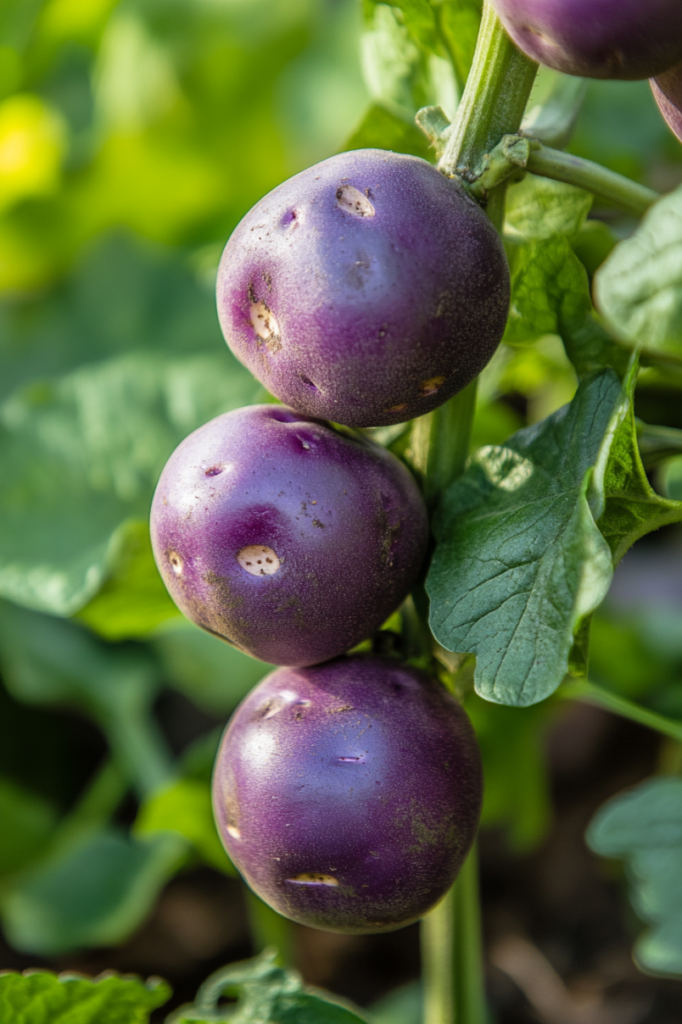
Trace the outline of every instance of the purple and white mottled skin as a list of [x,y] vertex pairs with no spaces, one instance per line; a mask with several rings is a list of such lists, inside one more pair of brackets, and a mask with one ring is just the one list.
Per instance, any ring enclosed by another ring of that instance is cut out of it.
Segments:
[[218,274],[216,303],[224,336],[234,353],[273,394],[302,413],[355,427],[400,423],[433,410],[471,381],[489,361],[503,335],[509,304],[509,269],[499,237],[485,214],[461,187],[421,159],[380,150],[363,150],[339,154],[289,179],[257,203],[236,228],[224,250]]
[[259,684],[235,712],[224,735],[214,768],[213,801],[218,830],[228,853],[255,893],[284,916],[319,929],[351,933],[389,931],[418,919],[442,897],[453,882],[474,839],[480,813],[482,786],[480,757],[473,729],[463,709],[438,682],[407,666],[367,656],[346,658],[304,670],[278,669]]
[[682,143],[682,63],[649,82],[656,102],[663,117],[674,134]]
[[172,454],[159,480],[151,510],[152,543],[157,564],[173,600],[191,620],[257,658],[276,664],[306,666],[335,657],[371,635],[401,603],[416,582],[428,545],[428,523],[424,503],[410,472],[389,451],[365,438],[348,436],[280,405],[247,406],[216,418],[188,436]]
[[678,0],[492,0],[493,6],[508,33],[520,49],[530,58],[554,69],[572,75],[593,78],[636,80],[653,77],[682,61],[682,3]]

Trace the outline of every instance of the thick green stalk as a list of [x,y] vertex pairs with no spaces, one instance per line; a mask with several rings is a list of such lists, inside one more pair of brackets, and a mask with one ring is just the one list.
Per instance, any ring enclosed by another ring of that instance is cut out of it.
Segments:
[[536,74],[538,65],[530,60],[515,47],[503,29],[488,0],[486,0],[473,63],[455,119],[448,133],[446,145],[438,169],[451,176],[476,167],[484,155],[500,142],[504,135],[516,133],[519,129]]
[[[482,966],[482,947],[476,845],[470,852],[455,883],[438,906],[423,919],[421,939],[424,993],[424,1024],[483,1024],[486,1020],[486,1008]],[[457,983],[453,987],[453,975]]]
[[413,423],[412,445],[414,457],[414,468],[422,475],[424,496],[429,506],[462,473],[467,459],[476,399],[477,381],[475,380],[464,389],[434,411],[419,418]]
[[565,699],[574,699],[597,705],[649,728],[656,730],[682,744],[682,723],[667,718],[585,680],[580,680],[563,685],[558,692],[559,696]]
[[660,197],[658,193],[598,164],[555,149],[541,146],[531,149],[526,165],[527,170],[534,174],[550,178],[578,186],[632,214],[641,215]]

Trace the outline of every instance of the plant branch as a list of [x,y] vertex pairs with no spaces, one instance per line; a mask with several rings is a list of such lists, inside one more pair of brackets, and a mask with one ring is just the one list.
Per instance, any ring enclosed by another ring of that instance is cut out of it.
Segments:
[[646,727],[656,730],[682,744],[682,722],[677,722],[632,702],[586,680],[579,680],[562,686],[558,692],[559,697],[571,700],[579,700],[596,705],[620,715]]
[[490,3],[486,0],[473,63],[454,122],[449,130],[439,169],[450,177],[477,166],[482,158],[507,134],[518,132],[535,77],[538,65],[520,52],[510,40],[494,12]]
[[568,183],[587,190],[599,198],[613,204],[630,213],[641,215],[660,197],[658,193],[598,164],[564,152],[537,144],[531,147],[526,167],[531,173]]

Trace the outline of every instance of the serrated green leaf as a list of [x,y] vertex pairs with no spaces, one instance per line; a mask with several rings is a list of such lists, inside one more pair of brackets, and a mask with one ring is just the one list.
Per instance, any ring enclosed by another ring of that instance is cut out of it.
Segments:
[[634,953],[639,964],[644,970],[667,974],[682,974],[682,779],[662,777],[653,779],[612,799],[597,812],[588,829],[587,842],[594,851],[602,856],[623,858],[628,866],[631,898],[637,912],[653,928],[638,939]]
[[223,716],[232,711],[248,692],[274,667],[250,657],[223,641],[188,623],[184,623],[176,628],[168,628],[152,640],[152,647],[158,655],[164,670],[167,681],[186,695],[195,703],[212,715]]
[[[440,105],[451,119],[454,115],[458,99],[458,92],[451,63],[434,52],[434,46],[418,44],[407,24],[407,15],[393,6],[380,3],[371,8],[368,27],[361,37],[361,57],[363,76],[373,103],[390,111],[407,122],[412,122],[417,110],[428,105]],[[429,6],[422,0],[404,0],[411,13],[411,24],[418,34],[427,30],[423,19],[433,19]],[[416,29],[418,22],[422,28]]]
[[76,619],[110,641],[143,638],[163,623],[182,619],[182,615],[168,594],[155,564],[147,520],[129,520],[121,525],[113,536],[111,546],[111,564],[115,567],[94,598],[76,614]]
[[435,524],[437,547],[426,585],[431,599],[431,627],[437,640],[448,650],[477,654],[475,683],[478,694],[497,703],[526,706],[543,699],[557,688],[568,669],[569,654],[581,622],[604,599],[612,574],[610,551],[595,523],[605,507],[601,476],[616,429],[629,404],[616,375],[608,369],[583,380],[572,403],[536,425],[514,434],[504,447],[488,446],[473,454],[468,470],[444,495]]
[[109,973],[93,980],[67,973],[59,975],[37,970],[21,974],[10,972],[0,974],[0,1020],[5,1024],[148,1024],[150,1011],[166,1003],[171,993],[170,987],[159,978],[149,979],[146,983],[137,978]]
[[557,334],[561,337],[568,356],[580,377],[610,364],[621,374],[627,369],[628,353],[607,335],[593,309],[586,269],[572,249],[570,240],[580,230],[592,200],[583,190],[546,179],[527,179],[511,189],[506,225],[512,281],[511,308],[504,339],[510,345],[526,343],[548,334]]
[[642,346],[648,357],[682,361],[682,187],[658,201],[646,214],[634,234],[616,246],[594,277],[595,301],[610,327],[625,343],[635,347]]
[[56,811],[48,802],[8,779],[0,778],[0,862],[0,876],[10,874],[24,867],[42,853],[56,823]]
[[[682,503],[659,496],[650,485],[640,457],[637,438],[637,426],[631,399],[627,414],[617,429],[611,448],[604,478],[605,510],[598,522],[599,529],[611,548],[614,565],[618,562],[633,543],[645,534],[664,526],[682,520]],[[630,387],[634,391],[634,376]]]
[[52,955],[80,947],[116,944],[126,939],[145,919],[163,886],[178,869],[186,855],[186,844],[180,837],[166,834],[145,842],[132,841],[115,829],[105,828],[56,851],[16,882],[0,901],[0,913],[9,942],[18,949],[35,954]]
[[92,599],[115,568],[121,549],[116,530],[131,517],[146,519],[153,488],[166,459],[184,436],[211,417],[250,400],[254,393],[253,380],[226,351],[223,356],[170,359],[156,354],[132,354],[81,369],[57,380],[35,383],[10,397],[0,407],[0,472],[4,480],[0,501],[0,594],[19,604],[60,615],[71,615]]
[[[365,1024],[362,1017],[341,1001],[320,991],[304,987],[300,975],[294,971],[285,970],[275,965],[276,953],[267,949],[261,956],[252,960],[231,965],[216,972],[201,986],[193,1004],[182,1007],[167,1018],[166,1024],[209,1024],[228,1021],[232,1024]],[[239,997],[238,1005],[223,1008],[218,1005],[223,993],[237,990]]]
[[210,784],[193,779],[180,779],[153,794],[142,803],[133,830],[136,836],[145,837],[167,832],[177,833],[187,840],[208,864],[228,874],[235,875],[235,870],[219,839],[213,816]]
[[430,52],[437,53],[440,49],[438,39],[434,11],[428,0],[392,0],[391,6],[399,9],[402,13],[405,25],[412,38],[421,46]]
[[384,149],[418,156],[427,160],[433,159],[434,153],[426,136],[410,121],[405,120],[381,105],[376,103],[369,107],[360,123],[344,144],[341,151],[347,151],[368,148]]
[[582,189],[555,180],[528,175],[523,181],[509,188],[505,219],[505,230],[528,241],[546,240],[558,235],[573,237],[579,232],[592,205],[592,196]]

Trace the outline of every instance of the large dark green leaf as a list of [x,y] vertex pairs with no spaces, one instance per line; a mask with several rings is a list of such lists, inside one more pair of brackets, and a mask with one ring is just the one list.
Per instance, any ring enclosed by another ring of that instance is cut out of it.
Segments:
[[616,427],[627,411],[628,400],[614,371],[607,370],[584,379],[572,403],[535,426],[519,431],[502,447],[488,446],[475,453],[465,474],[445,493],[435,527],[438,544],[427,582],[431,603],[431,627],[438,641],[449,650],[477,654],[475,682],[479,695],[496,702],[524,706],[541,700],[557,688],[568,669],[569,653],[582,620],[596,608],[607,592],[612,573],[611,553],[595,522],[604,509],[603,472]]
[[8,940],[18,949],[41,955],[52,955],[79,947],[117,944],[127,938],[145,919],[163,886],[179,867],[186,855],[186,844],[182,837],[166,833],[145,842],[131,840],[118,831],[107,828],[82,837],[76,842],[56,851],[17,881],[0,899],[0,913]]
[[635,347],[642,346],[648,355],[678,361],[682,360],[682,187],[661,199],[648,211],[636,232],[630,237],[616,246],[595,276],[595,298],[598,306],[611,327],[624,342]]
[[644,970],[666,974],[682,974],[682,779],[661,777],[653,779],[612,799],[597,813],[588,830],[587,841],[594,851],[603,856],[623,858],[628,866],[631,898],[636,911],[652,927],[639,938],[634,951],[637,962]]
[[130,976],[122,977],[109,973],[93,980],[67,973],[58,976],[46,971],[31,971],[24,974],[10,972],[0,975],[0,1020],[5,1024],[147,1024],[151,1011],[166,1002],[171,994],[169,986],[158,977],[145,982]]
[[171,773],[170,762],[157,729],[149,713],[160,684],[158,667],[148,651],[140,646],[107,646],[82,628],[68,621],[34,612],[6,603],[0,603],[0,666],[6,686],[16,698],[29,703],[75,705],[98,722],[130,780],[141,793],[151,792],[167,781]]
[[221,412],[248,402],[254,396],[254,381],[226,351],[220,355],[170,359],[153,353],[128,355],[83,368],[57,380],[35,383],[10,397],[0,408],[0,472],[4,481],[0,499],[0,595],[26,606],[61,615],[71,615],[88,602],[115,568],[122,544],[117,530],[128,518],[147,518],[152,491],[165,460],[183,437],[202,423]]

